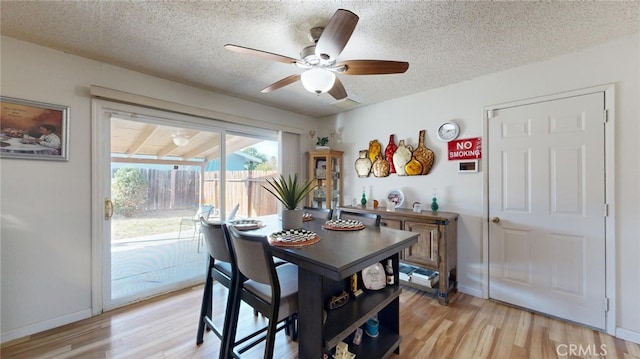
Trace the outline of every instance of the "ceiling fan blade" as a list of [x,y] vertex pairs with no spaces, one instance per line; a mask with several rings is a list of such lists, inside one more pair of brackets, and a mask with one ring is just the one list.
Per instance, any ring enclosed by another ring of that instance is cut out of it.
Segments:
[[335,67],[345,66],[344,71],[340,71],[340,73],[350,75],[366,75],[405,73],[409,66],[408,62],[377,60],[348,60],[336,64]]
[[243,54],[255,56],[274,61],[290,64],[294,64],[301,60],[277,54],[255,49],[250,48],[231,44],[224,45],[225,49],[235,52]]
[[332,59],[336,59],[345,47],[353,32],[358,21],[359,17],[351,11],[343,9],[338,9],[334,14],[325,28],[317,42],[315,52],[316,56],[325,60]]
[[333,87],[328,91],[329,94],[337,100],[341,100],[347,97],[347,94],[345,89],[343,85],[340,80],[336,77],[335,80]]
[[299,74],[295,74],[284,78],[272,84],[261,90],[262,93],[269,93],[276,90],[286,86],[300,80],[301,75]]

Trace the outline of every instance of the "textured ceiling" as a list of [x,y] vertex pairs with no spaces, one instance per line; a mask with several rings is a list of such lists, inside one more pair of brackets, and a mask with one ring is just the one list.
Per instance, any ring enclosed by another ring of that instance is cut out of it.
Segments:
[[640,1],[558,2],[507,2],[355,1],[180,1],[2,1],[0,22],[2,35],[30,42],[148,74],[316,117],[321,117],[342,111],[329,94],[317,95],[306,92],[299,82],[267,94],[259,93],[261,89],[282,78],[303,71],[294,66],[227,51],[223,47],[226,42],[297,58],[303,47],[310,45],[308,30],[315,26],[324,26],[339,7],[351,10],[361,18],[339,59],[375,59],[408,61],[411,65],[405,74],[357,76],[339,75],[351,99],[366,105],[474,78],[486,74],[542,60],[588,47],[637,32],[640,28]]

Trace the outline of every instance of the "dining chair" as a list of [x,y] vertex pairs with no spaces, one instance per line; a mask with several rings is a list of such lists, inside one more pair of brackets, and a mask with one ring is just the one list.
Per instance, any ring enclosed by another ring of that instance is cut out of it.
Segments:
[[314,220],[318,220],[324,222],[331,219],[333,215],[333,209],[328,208],[324,208],[312,207],[304,206],[302,209],[303,213],[307,213],[311,214]]
[[[297,340],[298,276],[298,266],[288,263],[276,266],[272,254],[270,245],[266,236],[259,236],[247,234],[236,230],[233,226],[223,225],[223,229],[228,235],[233,262],[236,266],[238,275],[233,278],[233,305],[228,313],[231,317],[224,336],[228,341],[225,347],[234,358],[240,358],[242,354],[262,341],[266,341],[263,358],[272,359],[275,345],[276,332],[284,329],[286,334],[290,336],[292,340]],[[237,341],[236,334],[240,304],[242,300],[269,319],[267,327],[253,333]]]
[[352,212],[347,210],[339,209],[337,218],[342,219],[350,219],[357,220],[361,222],[366,226],[380,226],[380,215],[373,213],[366,213]]
[[[200,218],[200,223],[204,237],[209,258],[207,274],[204,287],[199,320],[196,343],[198,345],[203,343],[205,330],[212,330],[221,341],[220,358],[226,358],[227,352],[223,335],[224,328],[228,327],[232,316],[225,314],[224,323],[222,329],[214,324],[212,316],[213,308],[213,281],[217,281],[228,289],[227,303],[233,302],[232,279],[234,275],[233,258],[229,249],[229,243],[225,235],[221,222],[217,223],[208,222],[204,218]],[[228,304],[225,308],[229,308]],[[229,313],[226,309],[225,313]]]

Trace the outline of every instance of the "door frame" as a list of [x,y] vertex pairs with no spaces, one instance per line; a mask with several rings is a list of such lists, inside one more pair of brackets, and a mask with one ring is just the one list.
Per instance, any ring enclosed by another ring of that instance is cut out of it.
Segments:
[[[597,86],[509,102],[493,105],[484,106],[482,110],[483,120],[482,129],[484,148],[488,148],[488,124],[493,110],[509,108],[589,94],[604,92],[605,98],[604,106],[606,113],[606,120],[604,132],[605,140],[605,195],[606,207],[602,209],[605,217],[605,294],[608,299],[608,311],[606,315],[606,333],[615,336],[616,320],[616,304],[617,282],[616,272],[615,209],[615,94],[615,84],[605,84]],[[483,257],[482,294],[485,299],[489,299],[489,185],[488,163],[491,159],[486,156],[482,178],[483,184],[483,223],[482,246]]]

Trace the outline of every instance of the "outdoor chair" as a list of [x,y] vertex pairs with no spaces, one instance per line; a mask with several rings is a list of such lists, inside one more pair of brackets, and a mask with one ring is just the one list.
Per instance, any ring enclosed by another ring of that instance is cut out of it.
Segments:
[[179,229],[178,238],[182,238],[181,237],[183,226],[189,226],[192,230],[192,238],[196,238],[196,234],[198,241],[198,246],[197,251],[200,252],[201,242],[201,237],[202,233],[200,223],[200,218],[205,218],[203,219],[208,220],[215,211],[215,207],[211,205],[203,205],[191,216],[183,217],[181,220]]

